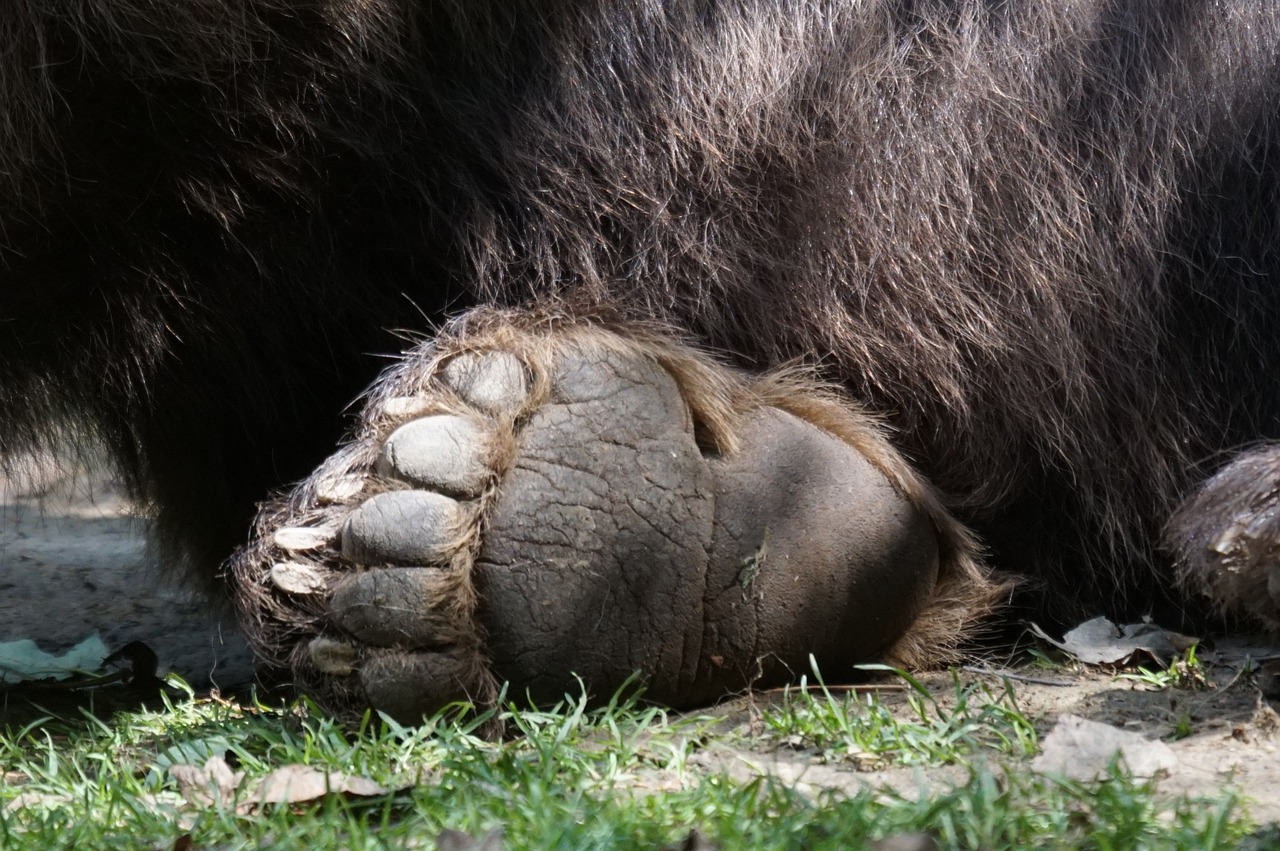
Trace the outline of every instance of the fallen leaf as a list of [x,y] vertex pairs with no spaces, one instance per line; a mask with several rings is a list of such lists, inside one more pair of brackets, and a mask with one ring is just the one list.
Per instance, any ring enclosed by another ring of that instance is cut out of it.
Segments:
[[1117,626],[1103,616],[1086,622],[1067,632],[1061,641],[1054,640],[1035,624],[1030,624],[1030,628],[1036,636],[1087,664],[1098,665],[1130,666],[1143,663],[1150,663],[1165,666],[1176,656],[1197,643],[1197,639],[1164,629],[1153,624],[1143,623]]
[[169,766],[169,772],[178,784],[180,794],[190,805],[199,807],[218,806],[227,806],[233,803],[237,792],[244,778],[244,773],[233,771],[222,756],[212,756],[201,766],[186,764],[176,764]]
[[1270,699],[1280,698],[1280,661],[1272,660],[1260,665],[1256,672],[1256,681],[1259,689],[1264,696]]
[[1214,639],[1212,647],[1199,650],[1198,655],[1202,662],[1213,667],[1225,668],[1235,675],[1245,672],[1253,672],[1261,665],[1271,662],[1280,661],[1280,645],[1273,643],[1259,643],[1246,639],[1227,637],[1218,637]]
[[335,771],[325,771],[301,764],[290,764],[274,770],[260,779],[246,785],[244,772],[233,771],[222,756],[212,756],[202,766],[175,764],[167,768],[178,784],[183,799],[192,807],[229,806],[239,799],[238,809],[243,812],[266,804],[286,804],[311,802],[332,794],[360,797],[372,797],[388,794],[389,790],[372,780]]
[[158,671],[158,656],[152,648],[143,641],[131,641],[108,656],[103,662],[103,668],[116,668],[124,673],[124,682],[142,685],[151,683],[159,684]]
[[257,782],[252,790],[246,790],[246,799],[258,804],[303,803],[317,800],[329,794],[342,794],[359,797],[370,797],[388,794],[389,790],[369,779],[333,771],[325,772],[309,766],[294,764],[274,770]]
[[78,644],[62,654],[56,655],[46,652],[30,639],[0,642],[0,682],[7,683],[45,679],[62,680],[78,672],[98,670],[109,652],[98,633],[94,632]]
[[1072,715],[1063,715],[1043,741],[1041,753],[1032,763],[1032,770],[1041,773],[1059,774],[1073,780],[1090,781],[1102,776],[1118,755],[1135,778],[1145,779],[1177,767],[1178,760],[1173,751],[1163,742],[1147,739],[1139,734]]

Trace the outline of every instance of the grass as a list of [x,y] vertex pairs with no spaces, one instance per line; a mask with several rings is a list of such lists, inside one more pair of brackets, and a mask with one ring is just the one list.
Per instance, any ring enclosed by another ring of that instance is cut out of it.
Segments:
[[1135,671],[1116,674],[1116,679],[1133,681],[1153,690],[1164,690],[1175,688],[1194,690],[1203,690],[1209,688],[1207,673],[1197,654],[1197,645],[1192,645],[1179,657],[1172,660],[1167,667],[1154,669],[1139,665]]
[[[680,848],[694,832],[720,848],[859,848],[876,839],[913,831],[929,832],[943,848],[1231,848],[1249,831],[1232,798],[1166,802],[1117,765],[1098,783],[1078,784],[1009,769],[1035,750],[1035,727],[1018,711],[1015,693],[957,684],[946,709],[910,679],[905,700],[895,710],[883,699],[817,687],[797,690],[764,707],[755,721],[726,732],[724,722],[702,717],[679,718],[629,700],[589,711],[580,699],[547,711],[505,709],[502,714],[513,736],[496,744],[476,737],[477,723],[439,718],[415,730],[384,722],[346,730],[303,703],[272,707],[185,696],[156,710],[44,720],[0,733],[0,846],[6,849],[307,848],[430,848],[446,827],[477,837],[500,828],[510,849]],[[851,772],[869,767],[954,765],[958,780],[905,794],[882,787],[811,793],[767,776],[744,777],[707,767],[700,757],[711,745],[741,748],[747,756],[789,748],[797,758],[836,765]],[[364,797],[329,794],[312,800],[254,807],[254,783],[276,769],[301,764],[367,778],[391,791]],[[184,799],[169,767],[222,755],[246,780],[222,801],[195,806]]]
[[[785,691],[779,705],[763,716],[763,724],[781,742],[816,748],[826,755],[844,759],[868,770],[895,765],[947,765],[967,762],[975,754],[1021,757],[1034,756],[1037,736],[1032,722],[1019,710],[1011,684],[1007,683],[997,692],[981,681],[966,685],[953,673],[954,698],[943,707],[919,681],[904,671],[892,671],[908,685],[904,705],[893,707],[874,692],[832,692],[815,672],[817,689],[810,689],[804,678],[796,691]],[[893,670],[878,666],[863,666],[871,670]]]

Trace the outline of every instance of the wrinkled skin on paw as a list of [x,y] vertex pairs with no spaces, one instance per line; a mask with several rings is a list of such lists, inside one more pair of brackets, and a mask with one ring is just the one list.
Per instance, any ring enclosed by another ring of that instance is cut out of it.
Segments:
[[522,432],[516,464],[502,485],[477,561],[482,592],[480,614],[498,675],[542,698],[557,698],[570,686],[564,675],[573,671],[597,688],[610,690],[635,671],[644,671],[649,695],[672,704],[700,703],[759,678],[767,682],[808,669],[807,654],[814,652],[835,670],[874,657],[907,628],[933,584],[938,551],[930,529],[870,465],[842,443],[784,412],[766,408],[748,415],[741,434],[743,450],[728,457],[704,456],[694,441],[691,419],[674,382],[655,365],[571,350],[558,360],[551,399],[535,412]]
[[290,662],[298,682],[337,708],[370,705],[409,722],[456,699],[488,704],[499,681],[509,682],[513,693],[546,703],[576,690],[579,677],[595,697],[606,697],[637,672],[650,698],[677,706],[700,704],[743,687],[776,683],[807,672],[811,653],[829,676],[847,675],[854,664],[878,658],[903,635],[929,599],[938,577],[939,544],[931,522],[850,443],[774,406],[745,403],[722,419],[732,423],[733,441],[712,435],[689,402],[698,381],[615,336],[586,333],[440,341],[411,354],[374,394],[362,433],[287,501],[264,512],[256,542],[236,564],[244,608],[266,657]]

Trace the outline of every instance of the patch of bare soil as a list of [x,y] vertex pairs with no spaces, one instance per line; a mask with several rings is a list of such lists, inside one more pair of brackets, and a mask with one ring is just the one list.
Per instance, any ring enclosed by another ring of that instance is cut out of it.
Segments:
[[[1204,664],[1207,681],[1202,688],[1159,688],[1083,667],[1047,672],[1024,669],[996,673],[960,672],[962,685],[982,680],[999,692],[1008,674],[1019,710],[1035,724],[1042,750],[1047,749],[1058,725],[1097,723],[1111,728],[1115,736],[1137,741],[1140,750],[1158,752],[1157,770],[1152,771],[1159,796],[1215,796],[1229,788],[1243,795],[1251,818],[1261,823],[1280,822],[1280,716],[1235,661]],[[814,749],[767,746],[768,737],[752,737],[753,718],[758,718],[762,703],[780,698],[776,694],[736,699],[714,710],[724,721],[722,728],[740,734],[726,741],[746,741],[746,745],[712,744],[693,758],[695,764],[743,779],[766,773],[813,793],[824,789],[852,795],[869,788],[889,788],[909,798],[963,784],[969,775],[964,767],[939,766],[867,770]],[[956,692],[951,673],[933,673],[919,677],[942,709],[953,705]],[[1011,772],[1042,769],[1036,760],[994,755],[977,759]],[[1064,755],[1070,767],[1085,767],[1097,754],[1072,752],[1070,742]],[[880,694],[880,702],[906,710],[906,698],[901,692]],[[1134,763],[1146,755],[1130,754]],[[1100,728],[1087,727],[1086,737]]]
[[[0,648],[8,651],[0,661],[0,679],[11,682],[22,677],[25,660],[34,655],[60,656],[77,647],[102,647],[108,654],[139,641],[156,652],[159,674],[174,670],[196,686],[234,687],[252,680],[251,659],[245,643],[211,602],[200,594],[162,579],[163,571],[149,563],[143,524],[109,480],[83,473],[46,476],[37,489],[22,489],[0,478]],[[76,655],[86,660],[94,654],[87,652]]]
[[1164,742],[1173,753],[1173,764],[1159,773],[1159,789],[1166,794],[1213,795],[1229,786],[1248,797],[1250,814],[1260,822],[1280,821],[1280,717],[1251,680],[1234,664],[1206,664],[1208,681],[1203,688],[1157,688],[1107,673],[1084,671],[1060,678],[1066,685],[1014,682],[1019,707],[1036,722],[1042,741],[1064,715],[1076,716],[1138,734],[1146,740]]

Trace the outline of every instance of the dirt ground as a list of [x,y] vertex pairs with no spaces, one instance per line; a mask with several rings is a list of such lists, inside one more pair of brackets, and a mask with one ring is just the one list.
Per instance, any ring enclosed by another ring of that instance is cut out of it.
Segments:
[[[95,635],[107,653],[139,640],[157,652],[161,672],[176,671],[197,687],[239,688],[252,680],[250,654],[230,623],[219,619],[200,595],[165,583],[148,564],[142,525],[109,480],[83,475],[49,479],[38,494],[0,486],[0,675],[6,674],[4,650],[32,648],[57,657]],[[1252,818],[1263,823],[1280,821],[1280,718],[1241,665],[1275,650],[1221,641],[1201,651],[1208,687],[1159,689],[1081,664],[1047,671],[1023,668],[1011,672],[978,665],[961,673],[962,678],[988,680],[997,690],[1009,675],[1020,710],[1035,721],[1043,747],[1061,719],[1082,718],[1137,735],[1157,751],[1161,794],[1214,794],[1226,786],[1238,789],[1249,799]],[[745,778],[764,772],[806,788],[854,792],[869,785],[893,787],[907,794],[964,781],[965,771],[953,767],[868,771],[804,750],[782,748],[769,752],[712,744],[695,756],[698,766]],[[727,702],[714,710],[728,727],[749,726],[764,695]],[[942,705],[955,694],[950,674],[940,673],[921,677]]]
[[[1143,751],[1154,750],[1159,767],[1152,771],[1134,770],[1139,777],[1155,776],[1160,796],[1215,796],[1227,788],[1243,794],[1250,816],[1261,825],[1280,821],[1280,717],[1255,686],[1230,665],[1206,665],[1210,681],[1204,689],[1175,688],[1158,690],[1109,674],[1077,668],[1046,674],[1027,670],[993,673],[960,672],[961,681],[986,680],[996,692],[1003,688],[1003,676],[1030,677],[1011,681],[1018,708],[1035,723],[1042,751],[1046,751],[1058,723],[1081,718],[1133,735]],[[968,773],[961,767],[903,768],[869,771],[812,750],[780,748],[771,752],[755,752],[711,744],[693,759],[705,768],[725,771],[741,780],[766,772],[813,792],[829,788],[852,795],[865,787],[888,787],[910,797],[964,783]],[[730,728],[746,729],[757,714],[761,697],[737,699],[716,709]],[[942,707],[953,701],[955,689],[950,672],[921,675],[920,679]],[[1001,756],[990,761],[1014,770],[1034,770],[1039,760],[1016,761]],[[1080,766],[1098,758],[1094,754],[1074,752],[1069,745],[1065,757]],[[878,699],[891,704],[906,696],[889,692]],[[1124,754],[1134,765],[1145,755]],[[1102,755],[1099,768],[1110,758]]]
[[227,619],[218,617],[206,597],[162,579],[163,572],[148,564],[143,525],[108,479],[83,473],[46,477],[38,489],[22,489],[0,479],[0,681],[21,679],[25,668],[37,663],[35,650],[57,658],[80,645],[77,661],[91,665],[94,647],[113,652],[133,642],[143,642],[157,653],[160,675],[174,670],[196,687],[236,687],[252,680],[250,651]]

